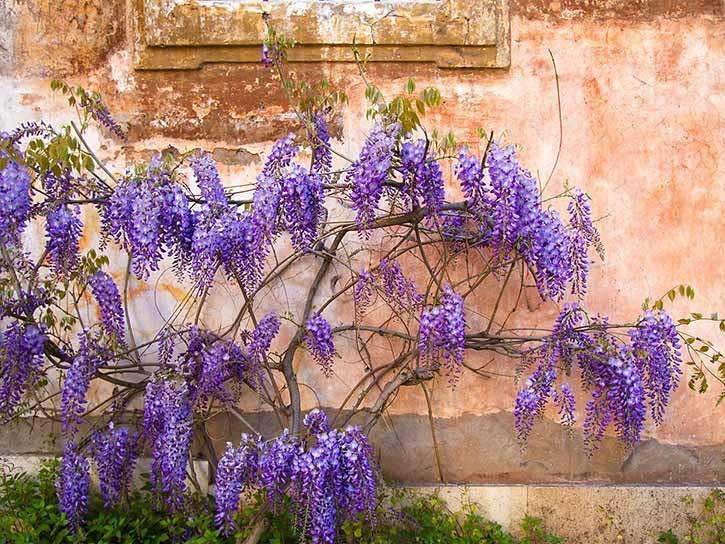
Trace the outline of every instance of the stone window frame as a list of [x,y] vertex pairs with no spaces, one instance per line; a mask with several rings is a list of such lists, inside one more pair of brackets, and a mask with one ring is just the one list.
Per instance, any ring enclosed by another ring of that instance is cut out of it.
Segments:
[[289,53],[289,62],[354,62],[352,44],[356,43],[363,53],[371,51],[371,62],[430,62],[442,68],[507,68],[510,64],[510,20],[508,0],[368,0],[351,2],[347,0],[281,0],[266,2],[262,0],[135,0],[136,68],[142,70],[169,69],[196,69],[207,63],[228,62],[255,63],[260,61],[260,48],[266,32],[262,14],[268,12],[284,34],[293,38],[298,43]]

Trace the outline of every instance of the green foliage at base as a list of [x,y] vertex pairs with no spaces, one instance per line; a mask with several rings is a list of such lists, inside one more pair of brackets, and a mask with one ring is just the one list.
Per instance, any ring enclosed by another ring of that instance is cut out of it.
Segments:
[[[253,501],[240,512],[238,518],[240,531],[228,537],[222,536],[214,525],[213,514],[214,510],[213,497],[189,496],[190,506],[185,512],[171,516],[160,507],[148,489],[139,490],[127,497],[121,506],[111,509],[104,508],[97,495],[93,496],[85,524],[76,535],[69,531],[64,516],[59,512],[55,491],[57,462],[49,462],[35,475],[13,472],[0,468],[0,544],[160,544],[164,543],[217,544],[234,544],[245,540],[260,515],[261,498]],[[473,505],[466,505],[462,512],[452,513],[438,496],[420,496],[397,491],[382,500],[376,519],[372,522],[365,520],[344,524],[339,544],[565,544],[565,539],[548,532],[542,519],[526,517],[521,522],[516,536],[506,531],[498,524],[484,518]],[[657,542],[665,544],[725,544],[725,493],[716,490],[699,506],[692,499],[686,500],[688,527],[661,533]],[[268,515],[268,526],[259,544],[296,544],[299,540],[296,534],[294,517],[286,508]]]

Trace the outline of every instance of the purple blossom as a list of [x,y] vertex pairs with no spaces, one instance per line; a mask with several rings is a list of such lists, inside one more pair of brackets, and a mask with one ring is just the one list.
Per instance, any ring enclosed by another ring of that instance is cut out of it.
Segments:
[[183,499],[186,488],[186,475],[187,461],[192,438],[193,420],[187,384],[166,380],[157,379],[149,382],[146,388],[143,423],[144,437],[150,445],[152,458],[151,482],[156,492],[163,497],[170,509],[177,510],[183,505]]
[[619,439],[627,446],[632,446],[639,440],[646,416],[646,401],[641,372],[632,361],[631,353],[626,349],[621,349],[618,354],[589,357],[586,382],[592,390],[592,398],[586,405],[584,424],[585,444],[590,453],[602,438],[607,425],[613,423]]
[[372,225],[374,221],[379,202],[383,194],[384,184],[388,177],[392,164],[392,159],[400,128],[398,123],[387,126],[378,123],[373,128],[364,144],[359,157],[351,166],[347,176],[347,181],[352,184],[350,195],[352,206],[356,213],[356,222],[364,234]]
[[114,281],[109,275],[102,271],[98,271],[89,278],[89,284],[94,297],[99,306],[101,315],[101,322],[105,333],[111,337],[115,338],[120,342],[124,342],[125,335],[124,312],[119,291]]
[[279,505],[291,481],[294,465],[294,460],[301,454],[302,449],[298,440],[292,437],[286,428],[280,436],[264,445],[259,462],[259,480],[258,484],[265,492],[269,505],[274,509]]
[[62,457],[59,474],[56,484],[56,488],[60,510],[65,516],[68,521],[71,531],[75,532],[80,525],[87,510],[90,485],[90,473],[88,460],[78,451],[77,446],[72,443],[66,443]]
[[557,376],[555,369],[551,366],[541,365],[536,370],[527,380],[524,387],[517,395],[514,408],[515,427],[518,439],[523,442],[527,439],[537,419],[541,418],[547,403],[553,392],[553,386]]
[[234,400],[234,396],[232,392],[227,386],[228,381],[233,383],[245,381],[252,386],[257,383],[259,376],[259,368],[255,362],[251,361],[239,346],[233,342],[220,339],[209,333],[192,328],[187,339],[188,348],[186,352],[180,355],[176,364],[176,369],[185,379],[188,384],[189,401],[194,406],[206,406],[211,400],[218,400],[222,402],[230,402]]
[[417,141],[407,140],[401,146],[400,154],[401,158],[401,170],[406,198],[412,203],[412,207],[416,208],[422,206],[426,206],[431,214],[438,214],[445,200],[445,195],[442,171],[437,161],[427,155],[429,143],[422,139]]
[[375,282],[375,278],[372,273],[366,270],[362,270],[359,274],[354,286],[353,293],[353,297],[355,305],[355,315],[357,320],[362,318],[366,310],[372,302],[376,293]]
[[307,451],[302,452],[294,459],[291,492],[298,518],[307,521],[298,525],[300,532],[314,544],[332,544],[337,541],[337,531],[341,521],[365,513],[370,516],[375,508],[375,479],[370,460],[372,452],[365,436],[356,427],[349,427],[345,431],[333,430],[317,434],[315,444]]
[[82,233],[83,225],[78,217],[79,209],[72,210],[66,205],[62,204],[50,210],[46,217],[46,249],[55,272],[61,275],[71,272],[78,264],[79,239]]
[[260,320],[251,335],[251,340],[248,346],[248,350],[249,356],[256,364],[261,366],[266,358],[272,342],[279,332],[280,326],[280,321],[278,316],[271,311]]
[[290,232],[293,248],[302,251],[310,251],[316,238],[320,220],[324,215],[324,194],[321,177],[314,173],[309,175],[301,166],[293,165],[291,172],[284,177],[281,189],[281,201],[283,228]]
[[75,435],[82,421],[87,402],[86,395],[91,381],[95,375],[100,365],[104,362],[103,351],[98,344],[98,339],[90,331],[84,330],[79,335],[80,346],[66,374],[61,393],[61,416],[63,432],[71,438]]
[[325,181],[327,181],[332,165],[332,152],[330,144],[330,136],[327,121],[323,113],[319,112],[312,116],[312,124],[314,131],[312,146],[312,171],[316,173]]
[[46,337],[42,329],[32,324],[22,325],[17,322],[11,322],[4,331],[0,331],[0,421],[9,419],[17,408],[29,387],[35,383],[44,360],[43,356]]
[[566,426],[571,427],[575,421],[575,409],[576,403],[574,395],[569,384],[565,383],[560,386],[560,391],[554,393],[554,400],[557,405],[560,417],[561,423]]
[[116,120],[112,116],[110,112],[99,96],[93,95],[84,95],[80,102],[81,107],[86,111],[102,126],[114,135],[122,140],[126,140],[126,134]]
[[216,510],[215,521],[225,535],[229,535],[236,526],[234,518],[239,509],[239,503],[242,491],[248,485],[254,485],[257,480],[257,468],[259,461],[259,446],[247,436],[243,434],[239,448],[235,448],[231,443],[227,443],[225,452],[218,464],[216,478]]
[[387,299],[392,306],[400,310],[406,310],[410,311],[416,308],[422,303],[423,297],[418,293],[415,283],[404,275],[398,261],[385,259],[379,263],[378,269],[375,274],[381,284],[384,293]]
[[473,155],[469,154],[467,150],[464,149],[459,152],[458,161],[455,170],[470,210],[474,211],[481,219],[489,204],[489,200],[490,186],[486,183],[482,166],[481,161]]
[[465,341],[465,326],[464,303],[463,298],[452,290],[451,285],[445,285],[439,305],[423,310],[420,320],[419,343],[420,358],[423,364],[431,368],[436,368],[442,361],[448,372],[449,384],[454,388],[460,378],[464,359]]
[[223,206],[227,204],[223,186],[212,155],[208,153],[199,153],[192,158],[190,165],[194,173],[198,187],[200,188],[202,197],[209,206]]
[[647,311],[635,328],[629,331],[635,363],[642,374],[652,417],[656,423],[661,423],[666,408],[673,392],[677,388],[682,372],[681,368],[682,360],[680,339],[672,319],[665,313],[661,311],[655,312]]
[[330,431],[327,415],[322,410],[318,409],[314,409],[307,413],[303,421],[304,426],[308,429],[308,432],[314,435],[322,433],[326,433]]
[[150,272],[158,270],[160,260],[167,253],[174,254],[179,265],[182,257],[190,252],[194,220],[190,210],[188,200],[178,186],[174,185],[170,173],[161,163],[157,156],[150,164],[144,176],[137,178],[127,178],[118,185],[102,210],[103,228],[104,234],[123,246],[131,254],[133,272],[141,278],[146,278]]
[[201,286],[210,286],[217,268],[222,267],[228,276],[241,282],[243,288],[251,293],[261,282],[266,258],[270,250],[268,239],[256,216],[248,212],[238,212],[229,208],[215,211],[205,209],[198,216],[193,237],[190,261],[190,269],[193,277]]
[[320,313],[313,313],[307,321],[306,326],[305,342],[313,358],[321,368],[324,374],[329,377],[332,373],[333,359],[335,355],[335,349],[332,330],[328,322],[322,317]]
[[599,254],[600,258],[604,259],[604,249],[597,230],[593,224],[589,197],[576,188],[568,205],[570,234],[571,262],[573,270],[572,277],[572,293],[581,298],[586,293],[587,287],[590,263],[589,254],[589,249],[592,245]]
[[92,445],[93,457],[98,474],[101,494],[107,508],[117,505],[129,488],[138,454],[137,443],[137,435],[126,428],[116,426],[111,422],[105,432],[95,432],[92,436]]
[[19,240],[20,235],[24,229],[29,218],[31,203],[31,179],[27,169],[14,160],[9,158],[5,155],[0,154],[0,160],[5,160],[6,164],[0,173],[0,208],[2,212],[0,216],[0,242],[9,245],[15,245]]

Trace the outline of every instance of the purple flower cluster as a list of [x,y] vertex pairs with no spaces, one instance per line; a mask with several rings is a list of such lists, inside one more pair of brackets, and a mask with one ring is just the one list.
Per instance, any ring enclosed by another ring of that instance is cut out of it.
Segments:
[[570,208],[571,224],[568,229],[556,211],[543,209],[537,183],[531,174],[519,165],[513,146],[501,147],[493,142],[486,157],[485,171],[474,157],[462,152],[459,157],[457,172],[470,211],[477,219],[483,231],[483,242],[491,248],[497,260],[504,261],[515,249],[521,256],[534,277],[541,296],[546,299],[561,299],[570,284],[575,293],[582,295],[585,288],[589,269],[588,250],[591,245],[601,248],[598,236],[592,224],[588,201],[581,193],[576,193]]
[[332,152],[330,144],[330,136],[326,118],[323,113],[319,112],[312,117],[312,124],[314,129],[314,133],[312,145],[312,171],[317,173],[324,181],[328,180],[330,171],[332,167]]
[[655,312],[647,311],[635,328],[629,331],[635,364],[642,374],[650,406],[651,416],[655,422],[660,423],[673,392],[677,388],[682,372],[681,342],[672,319],[665,313],[661,311]]
[[229,532],[234,526],[234,516],[238,508],[240,494],[245,487],[255,486],[265,491],[272,506],[286,493],[292,501],[301,538],[316,544],[331,544],[336,542],[340,523],[346,519],[352,519],[361,514],[371,515],[376,505],[376,483],[371,461],[372,451],[365,436],[355,426],[343,430],[330,430],[326,417],[320,410],[308,413],[305,422],[309,434],[307,446],[285,432],[276,439],[266,443],[243,437],[240,446],[236,448],[229,444],[219,466],[217,477],[217,509],[216,520],[224,532]]
[[82,232],[83,226],[78,216],[79,210],[72,210],[67,205],[61,204],[48,212],[46,218],[46,249],[54,270],[58,275],[65,275],[74,270],[78,263],[79,240]]
[[214,209],[204,208],[198,215],[192,243],[192,250],[189,263],[192,275],[201,286],[209,286],[212,282],[216,271],[219,267],[223,268],[228,277],[237,279],[242,283],[245,289],[252,290],[261,282],[264,263],[269,251],[265,235],[255,216],[248,212],[240,212],[230,207]]
[[150,272],[158,270],[160,261],[166,252],[175,256],[178,263],[183,261],[182,256],[189,254],[192,234],[194,230],[194,217],[190,209],[188,200],[180,187],[173,182],[170,174],[157,157],[149,166],[144,176],[127,178],[118,185],[102,211],[104,233],[130,252],[134,274],[145,279]]
[[92,445],[93,457],[98,475],[100,491],[106,507],[116,506],[129,488],[138,453],[138,436],[127,428],[117,427],[111,421],[106,432],[95,432],[92,437]]
[[572,292],[581,298],[586,292],[590,265],[589,248],[593,246],[601,258],[604,258],[604,249],[597,230],[592,221],[590,199],[580,189],[575,189],[568,206],[570,234],[571,262],[573,267]]
[[540,346],[529,351],[525,358],[529,361],[538,361],[537,367],[517,396],[514,413],[518,439],[526,440],[536,419],[541,417],[549,400],[554,400],[563,424],[570,425],[574,422],[575,399],[568,384],[563,384],[559,392],[554,388],[558,368],[570,374],[576,365],[581,376],[583,388],[592,396],[586,403],[583,423],[586,448],[591,453],[603,437],[608,427],[612,425],[621,441],[630,446],[638,441],[644,427],[648,403],[654,423],[659,423],[673,391],[677,387],[681,373],[680,343],[673,321],[663,312],[647,312],[637,325],[629,331],[630,344],[626,344],[607,330],[607,322],[599,318],[591,319],[588,327],[582,327],[586,322],[586,315],[577,304],[565,306],[558,318],[551,334]]
[[428,157],[428,149],[429,143],[422,139],[416,141],[408,140],[402,143],[400,152],[401,160],[401,172],[403,179],[405,195],[414,208],[426,206],[431,214],[435,214],[439,212],[445,200],[445,194],[442,171],[440,166],[436,160]]
[[315,173],[309,175],[304,168],[294,165],[289,173],[284,177],[281,187],[281,200],[282,212],[280,216],[282,227],[290,233],[293,247],[299,251],[310,251],[317,236],[319,223],[324,214],[324,194],[321,177]]
[[9,419],[17,408],[26,392],[35,382],[43,364],[43,356],[46,337],[42,329],[32,324],[22,325],[17,322],[11,322],[4,331],[0,331],[0,421]]
[[89,278],[89,284],[91,291],[99,306],[101,317],[101,323],[104,331],[108,336],[116,339],[120,342],[124,342],[125,335],[124,312],[119,291],[114,281],[109,275],[102,271],[98,271]]
[[641,372],[633,362],[631,351],[622,347],[617,353],[608,353],[594,354],[587,357],[587,367],[584,373],[585,386],[590,389],[592,398],[586,404],[584,423],[585,444],[588,451],[592,451],[603,437],[607,427],[612,423],[620,441],[628,446],[634,445],[640,438],[646,416],[646,401]]
[[417,290],[415,283],[404,274],[398,261],[385,259],[373,271],[363,271],[357,279],[354,290],[357,317],[362,317],[366,309],[373,300],[379,287],[390,306],[399,311],[413,311],[420,306],[423,300],[422,295]]
[[225,206],[227,201],[218,171],[214,160],[210,153],[203,152],[196,155],[191,160],[190,165],[201,193],[202,197],[206,204],[212,207],[219,206]]
[[157,493],[164,498],[169,508],[177,511],[183,504],[183,499],[186,488],[186,475],[187,461],[193,433],[193,418],[187,384],[169,380],[157,379],[149,382],[146,388],[143,423],[143,432],[145,440],[150,444],[152,459],[151,482]]
[[353,208],[356,212],[356,221],[360,229],[364,232],[370,227],[375,219],[377,209],[384,190],[384,183],[388,178],[400,129],[400,124],[385,125],[378,123],[373,128],[364,144],[359,157],[351,166],[346,179],[352,185],[350,196]]
[[0,216],[0,242],[5,244],[12,245],[16,244],[19,240],[20,235],[24,229],[29,218],[31,203],[31,180],[28,170],[17,162],[0,154],[0,159],[6,160],[5,166],[0,173],[0,208],[2,212]]
[[294,459],[290,492],[297,511],[298,531],[314,544],[334,544],[337,540],[339,523],[345,519],[353,519],[364,512],[371,516],[376,504],[375,479],[371,463],[372,452],[365,436],[356,427],[349,427],[345,431],[335,430],[324,431],[315,435],[315,443],[307,451],[303,451]]
[[64,379],[61,394],[61,411],[62,429],[68,438],[72,438],[76,433],[84,415],[87,401],[86,396],[91,381],[95,375],[100,365],[104,362],[103,351],[98,342],[98,338],[89,331],[85,330],[79,334],[79,348]]
[[515,427],[518,439],[523,442],[528,438],[536,420],[542,416],[547,403],[553,392],[553,388],[557,375],[556,370],[551,366],[541,365],[536,370],[526,381],[525,387],[517,395],[514,407],[514,413]]
[[216,476],[216,509],[215,522],[221,527],[224,534],[229,534],[236,526],[234,518],[239,509],[239,503],[242,492],[246,486],[251,486],[257,484],[257,477],[259,457],[259,444],[246,435],[242,435],[240,447],[235,448],[232,443],[227,443],[226,451],[219,461]]
[[373,301],[376,294],[375,281],[375,277],[369,270],[362,270],[359,274],[356,280],[353,291],[353,297],[355,305],[355,315],[357,320],[361,319],[369,306]]
[[450,285],[446,285],[443,290],[439,305],[424,309],[420,319],[419,342],[419,349],[421,361],[427,366],[435,369],[442,361],[447,371],[450,385],[454,388],[460,378],[464,359],[465,341],[465,319],[463,298],[455,292]]
[[422,296],[417,290],[415,283],[410,279],[405,276],[398,261],[384,259],[380,263],[375,275],[376,275],[381,285],[384,295],[393,307],[402,310],[406,310],[410,311],[420,306],[423,300]]
[[99,96],[84,95],[80,102],[81,107],[86,111],[102,126],[118,138],[124,140],[127,136],[117,121],[113,118],[108,109]]
[[261,319],[251,334],[250,344],[247,347],[249,356],[254,364],[261,366],[265,359],[273,341],[280,329],[280,321],[278,316],[274,313],[270,312]]
[[306,322],[306,327],[305,342],[313,358],[321,368],[324,374],[329,377],[332,373],[333,359],[335,355],[335,349],[332,330],[327,320],[319,313],[313,313]]
[[66,443],[62,457],[59,474],[56,484],[56,488],[60,510],[65,516],[72,531],[76,531],[82,521],[88,506],[90,483],[90,472],[88,460],[79,452],[77,446],[72,443]]

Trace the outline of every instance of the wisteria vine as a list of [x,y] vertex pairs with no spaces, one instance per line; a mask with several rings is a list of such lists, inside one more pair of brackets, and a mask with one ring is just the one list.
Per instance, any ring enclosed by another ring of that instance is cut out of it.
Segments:
[[[522,167],[515,147],[489,137],[482,154],[453,148],[408,123],[399,110],[385,109],[376,94],[373,124],[359,151],[349,158],[332,138],[330,104],[300,110],[300,130],[276,141],[255,179],[236,184],[220,174],[212,154],[197,150],[179,154],[161,154],[115,175],[79,137],[64,153],[41,152],[66,143],[72,134],[43,123],[27,123],[0,138],[0,319],[0,417],[6,421],[39,409],[56,410],[62,422],[64,449],[58,482],[59,505],[72,529],[78,529],[88,506],[89,470],[95,468],[106,507],[118,506],[131,485],[136,459],[145,452],[151,457],[151,484],[162,506],[176,512],[186,508],[189,481],[195,482],[194,458],[200,447],[212,465],[219,530],[233,532],[243,492],[261,492],[272,512],[286,499],[292,502],[299,538],[318,544],[337,542],[342,522],[372,515],[377,501],[374,452],[365,435],[403,388],[443,376],[451,387],[459,387],[476,351],[515,358],[521,379],[513,410],[516,436],[525,444],[538,420],[550,413],[568,427],[580,425],[590,453],[610,430],[629,447],[641,438],[648,417],[660,424],[683,373],[684,352],[690,344],[659,301],[630,323],[615,324],[586,310],[583,303],[594,253],[605,256],[587,193],[573,187],[548,200],[535,176]],[[301,376],[306,355],[315,362],[325,379],[340,380],[340,362],[359,364],[363,376],[333,418],[303,400]],[[129,302],[132,288],[155,286],[172,269],[184,297],[153,334],[141,329]],[[519,278],[519,291],[532,282],[542,301],[562,304],[559,316],[548,331],[515,329],[507,324],[519,305],[503,300]],[[94,121],[118,138],[125,135],[98,97],[57,84],[64,93],[80,93],[80,137]],[[250,431],[217,453],[206,431],[211,416],[221,411],[238,419]],[[279,422],[279,433],[253,428],[238,403],[249,396],[264,404]],[[234,315],[230,322],[210,325],[203,310],[219,291]],[[88,395],[95,381],[113,384],[113,398],[98,405]],[[367,347],[375,337],[386,340],[391,359],[380,362]],[[143,399],[143,416],[130,419],[128,407],[137,397]],[[282,58],[268,45],[264,60],[274,68]],[[60,390],[44,399],[41,392],[59,376]],[[350,409],[361,426],[341,422],[342,409]],[[43,224],[44,240],[33,239],[27,226]],[[497,295],[489,309],[478,306],[493,286]],[[100,216],[100,232],[89,232],[93,214]],[[88,430],[91,417],[101,418],[102,425]],[[98,257],[119,250],[125,259]],[[98,235],[98,243],[89,251],[88,240]],[[564,215],[555,207],[564,198]]]

